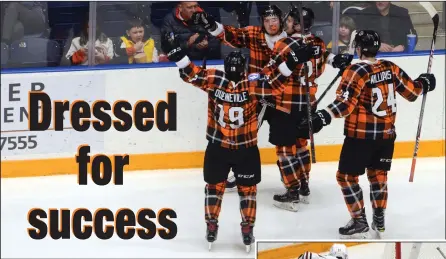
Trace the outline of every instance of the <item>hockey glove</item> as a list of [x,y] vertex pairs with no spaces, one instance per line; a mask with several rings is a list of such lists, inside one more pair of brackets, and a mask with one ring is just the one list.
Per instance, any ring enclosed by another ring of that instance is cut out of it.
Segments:
[[[331,122],[331,117],[329,113],[325,110],[319,110],[312,114],[311,119],[312,124],[313,128],[313,133],[317,133],[325,126],[329,125]],[[309,137],[309,126],[308,119],[306,118],[304,119],[303,119],[298,127],[298,135],[308,139]]]
[[190,21],[193,25],[197,25],[201,26],[205,29],[209,31],[215,31],[217,27],[217,24],[214,18],[210,15],[204,12],[195,12],[192,16]]
[[293,71],[296,67],[298,65],[306,62],[310,60],[313,54],[313,50],[311,45],[304,45],[290,44],[290,50],[287,54],[286,59],[286,64],[289,69]]
[[178,36],[176,35],[172,32],[167,32],[164,36],[161,44],[163,52],[166,53],[167,57],[168,57],[169,61],[176,62],[180,61],[181,59],[185,57],[187,53],[182,49],[180,45]]
[[426,73],[422,74],[418,77],[418,78],[413,81],[420,83],[422,83],[421,84],[423,88],[423,94],[424,94],[435,89],[436,85],[436,80],[434,75],[433,74],[429,74]]
[[344,70],[346,67],[350,65],[352,60],[353,60],[353,55],[345,54],[337,54],[333,59],[332,64],[333,68],[339,68],[340,70]]

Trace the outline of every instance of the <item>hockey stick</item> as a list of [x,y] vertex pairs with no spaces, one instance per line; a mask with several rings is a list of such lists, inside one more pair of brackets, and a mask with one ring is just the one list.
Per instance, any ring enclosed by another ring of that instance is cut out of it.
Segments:
[[[428,64],[427,73],[430,73],[431,71],[432,64],[436,38],[439,21],[439,16],[437,12],[433,6],[430,2],[419,2],[424,7],[431,17],[434,25],[432,42],[431,43],[431,47]],[[418,125],[414,150],[411,168],[409,182],[413,182],[414,175],[415,171],[416,162],[418,154],[422,124],[423,119],[427,93],[424,93],[423,96]]]
[[444,254],[440,247],[438,247],[436,248],[443,258],[446,259],[446,255]]
[[[316,163],[315,147],[314,140],[313,127],[311,119],[312,111],[312,109],[310,101],[310,87],[308,81],[308,68],[307,63],[304,63],[304,67],[305,81],[304,87],[306,88],[306,99],[307,113],[309,129],[310,144],[311,154],[311,159],[312,163]],[[300,1],[298,6],[300,14],[300,22],[301,34],[304,41],[304,31],[303,12],[303,8],[302,10],[303,5]]]
[[316,102],[316,106],[320,103],[323,98],[328,92],[331,88],[337,81],[342,75],[344,71],[342,70],[340,70],[336,76],[329,85],[324,91],[321,95]]

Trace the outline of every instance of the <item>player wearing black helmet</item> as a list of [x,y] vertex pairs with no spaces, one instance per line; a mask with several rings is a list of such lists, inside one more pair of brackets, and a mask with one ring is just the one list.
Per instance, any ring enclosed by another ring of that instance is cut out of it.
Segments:
[[[288,14],[284,19],[285,23],[285,30],[289,36],[290,36],[296,33],[301,33],[300,18],[300,13],[297,7],[292,7]],[[310,33],[310,30],[313,25],[314,21],[315,18],[314,13],[310,8],[302,7],[303,18],[304,26],[304,34],[306,34]]]
[[[278,114],[275,119],[279,121],[282,116],[283,118],[278,124],[287,129],[283,129],[276,134],[274,132],[270,137],[270,141],[277,146],[277,154],[279,158],[277,162],[286,191],[282,194],[278,194],[273,196],[275,206],[287,210],[294,211],[298,211],[298,203],[309,203],[310,190],[309,183],[311,166],[310,153],[307,147],[307,139],[295,131],[295,125],[304,117],[308,117],[307,106],[306,87],[310,87],[310,102],[314,103],[316,99],[315,96],[318,86],[316,80],[321,76],[325,69],[325,64],[329,63],[335,68],[342,70],[351,63],[353,56],[340,54],[336,56],[327,51],[324,42],[319,38],[309,32],[314,22],[314,12],[309,8],[303,7],[302,9],[304,28],[304,33],[301,33],[300,18],[300,13],[298,9],[293,7],[285,18],[287,30],[290,34],[288,38],[284,38],[277,41],[274,47],[274,53],[277,54],[275,61],[279,60],[287,55],[289,49],[289,45],[295,41],[303,40],[312,46],[313,50],[312,57],[307,63],[308,71],[308,82],[305,82],[305,72],[303,64],[299,65],[294,71],[288,83],[291,87],[290,94],[283,96],[284,103],[288,104],[291,110],[291,116],[286,117]],[[274,68],[274,61],[270,67]]]
[[[215,19],[210,15],[204,12],[198,12],[193,15],[191,20],[194,25],[201,25],[211,33],[214,36],[221,40],[226,45],[236,48],[247,48],[251,50],[249,59],[248,70],[249,73],[258,73],[266,66],[272,57],[273,53],[272,50],[276,41],[287,36],[285,32],[283,31],[282,12],[276,5],[270,5],[265,8],[261,15],[261,26],[249,26],[241,28],[236,28],[232,26],[223,25],[215,21]],[[234,178],[230,176],[226,189],[234,188],[235,186]],[[258,107],[259,112],[261,107]]]
[[[253,231],[256,215],[256,187],[261,179],[261,169],[260,156],[257,143],[258,120],[256,110],[257,104],[262,100],[281,95],[285,87],[286,71],[309,59],[308,51],[305,46],[295,45],[291,46],[293,51],[288,57],[287,61],[281,63],[277,70],[267,74],[256,73],[246,74],[245,69],[246,58],[238,51],[230,53],[224,60],[224,71],[213,69],[204,69],[197,66],[192,63],[181,48],[174,35],[168,33],[163,41],[163,50],[171,61],[175,61],[180,70],[180,75],[183,80],[207,92],[208,96],[208,107],[207,132],[206,136],[208,143],[205,154],[203,171],[206,184],[205,191],[205,218],[207,225],[207,240],[211,243],[215,241],[218,233],[218,221],[222,200],[226,185],[226,180],[231,169],[235,174],[238,192],[240,196],[240,209],[242,217],[241,227],[244,244],[249,247],[254,242]],[[277,106],[275,108],[286,111]]]
[[[344,134],[345,138],[340,157],[337,175],[337,181],[341,188],[351,219],[344,227],[339,228],[339,233],[342,237],[353,238],[364,238],[368,237],[369,226],[366,217],[362,190],[359,184],[358,177],[366,172],[370,183],[370,194],[373,211],[372,229],[380,235],[385,231],[385,211],[387,207],[388,190],[387,185],[387,173],[391,168],[396,133],[395,124],[397,110],[396,93],[411,102],[415,101],[419,96],[435,89],[436,80],[433,74],[421,74],[417,79],[413,80],[398,66],[389,61],[375,59],[381,44],[378,32],[369,30],[362,30],[355,35],[354,44],[360,62],[347,67],[343,73],[341,81],[336,93],[336,99],[324,109],[316,111],[311,118],[314,132],[319,132],[323,126],[328,126],[333,118],[345,118]],[[300,127],[304,131],[308,129],[308,121],[303,120]]]

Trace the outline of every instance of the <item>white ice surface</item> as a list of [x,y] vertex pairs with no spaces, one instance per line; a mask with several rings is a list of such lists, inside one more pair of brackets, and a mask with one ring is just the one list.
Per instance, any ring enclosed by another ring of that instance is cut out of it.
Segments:
[[[209,252],[205,241],[204,204],[204,184],[201,169],[126,172],[123,186],[78,186],[76,175],[48,177],[1,179],[1,257],[8,257],[152,257],[244,257],[255,258],[255,248],[247,255],[241,242],[240,227],[239,201],[236,193],[225,193],[220,216],[220,229],[218,239],[213,247],[213,251]],[[300,211],[296,213],[280,210],[273,206],[272,195],[283,190],[276,165],[263,166],[262,182],[258,189],[258,202],[255,235],[257,239],[329,240],[338,239],[337,229],[349,220],[349,215],[335,177],[337,163],[318,163],[313,165],[311,180],[312,201],[310,205],[301,205]],[[116,234],[111,239],[104,241],[94,237],[87,240],[53,240],[49,237],[39,241],[31,239],[27,233],[27,228],[31,227],[27,221],[27,214],[30,208],[39,207],[45,210],[49,208],[87,208],[93,211],[104,206],[115,212],[120,208],[126,207],[136,211],[141,208],[151,208],[156,212],[163,208],[173,208],[179,217],[173,221],[178,225],[178,235],[172,240],[164,240],[157,236],[151,240],[141,240],[138,236],[126,241],[119,239]],[[445,157],[440,158],[424,158],[418,160],[414,183],[408,183],[411,159],[394,160],[391,172],[389,172],[389,197],[386,221],[386,239],[445,239]],[[369,188],[366,176],[361,176],[360,181],[363,188],[367,213],[371,221],[371,208],[369,200]]]

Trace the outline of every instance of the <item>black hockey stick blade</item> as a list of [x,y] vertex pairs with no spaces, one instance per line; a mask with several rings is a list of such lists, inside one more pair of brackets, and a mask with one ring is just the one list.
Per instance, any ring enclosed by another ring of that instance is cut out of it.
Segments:
[[[419,2],[424,7],[431,17],[434,25],[432,42],[431,43],[431,47],[427,69],[427,73],[430,73],[431,71],[436,39],[439,22],[439,17],[438,13],[430,2]],[[421,133],[422,123],[424,115],[425,104],[426,104],[427,93],[423,93],[422,102],[417,130],[414,150],[409,179],[409,182],[413,182],[416,164],[417,159]]]

